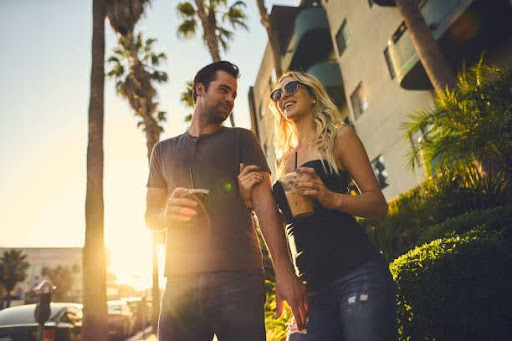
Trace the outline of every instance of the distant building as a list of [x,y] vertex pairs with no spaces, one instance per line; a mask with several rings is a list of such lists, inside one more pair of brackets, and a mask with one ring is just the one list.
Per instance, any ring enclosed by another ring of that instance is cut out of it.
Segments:
[[29,266],[27,273],[27,277],[25,281],[19,284],[16,290],[18,296],[25,304],[25,300],[29,301],[33,300],[33,288],[43,279],[41,272],[44,267],[53,268],[59,266],[67,267],[76,270],[73,273],[73,286],[72,290],[69,294],[70,299],[75,302],[81,302],[83,289],[82,278],[82,248],[0,248],[0,254],[11,249],[21,250],[26,255]]
[[[283,70],[302,70],[311,73],[323,83],[342,114],[345,122],[352,124],[366,147],[371,162],[384,194],[388,200],[417,185],[424,179],[425,173],[423,169],[407,170],[405,158],[412,145],[418,141],[405,141],[401,125],[415,109],[427,108],[433,104],[432,87],[419,60],[408,32],[396,7],[379,7],[371,0],[325,0],[319,1],[303,0],[298,7],[274,6],[269,17],[279,34],[280,54]],[[487,62],[505,68],[512,68],[512,8],[509,0],[420,0],[421,9],[427,23],[454,71],[460,70],[463,60],[469,66],[476,61],[485,49]],[[278,160],[273,149],[272,113],[269,109],[271,89],[277,86],[270,45],[267,45],[254,86],[250,88],[249,97],[252,128],[257,135],[275,174],[275,164]],[[422,139],[422,132],[418,132],[416,139]]]

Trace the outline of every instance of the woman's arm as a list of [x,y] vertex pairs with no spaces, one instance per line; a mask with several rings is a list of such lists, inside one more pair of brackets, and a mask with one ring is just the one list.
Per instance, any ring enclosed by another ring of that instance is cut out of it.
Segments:
[[359,189],[361,194],[355,196],[351,195],[336,193],[327,189],[320,178],[316,174],[312,168],[302,167],[299,171],[310,175],[310,180],[301,181],[298,187],[303,195],[308,195],[313,197],[319,201],[324,207],[341,211],[354,215],[367,218],[382,218],[387,215],[388,207],[374,174],[364,146],[352,128],[347,126],[339,131],[336,138],[334,149],[334,153],[337,163],[341,164],[346,171],[351,175]]

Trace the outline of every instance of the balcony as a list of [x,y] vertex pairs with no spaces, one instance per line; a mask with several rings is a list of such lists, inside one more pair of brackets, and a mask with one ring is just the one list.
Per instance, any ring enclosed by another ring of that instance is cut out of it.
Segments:
[[[404,24],[402,23],[393,35],[388,43],[389,53],[396,73],[396,77],[402,87],[406,89],[415,90],[423,90],[430,89],[431,85],[423,67],[420,62],[409,33]],[[474,0],[428,0],[424,5],[421,10],[427,24],[431,28],[434,39],[439,40],[448,29],[454,20],[462,14],[471,4]]]
[[343,85],[342,77],[340,69],[339,64],[335,62],[322,62],[314,65],[307,70],[308,73],[314,76],[323,84],[331,98],[339,109],[346,105],[344,90]]
[[332,41],[329,29],[329,25],[325,11],[322,6],[304,8],[298,15],[295,21],[294,31],[294,35],[288,47],[288,52],[294,53],[289,66],[289,70],[306,70],[315,64],[326,60],[333,49]]
[[[433,35],[451,67],[455,72],[460,69],[463,62],[470,65],[476,61],[484,50],[491,51],[512,36],[512,8],[508,0],[428,0],[421,9],[427,23],[432,30]],[[388,43],[389,54],[396,73],[396,79],[403,88],[413,90],[426,90],[432,87],[424,69],[419,60],[408,31],[402,23]]]

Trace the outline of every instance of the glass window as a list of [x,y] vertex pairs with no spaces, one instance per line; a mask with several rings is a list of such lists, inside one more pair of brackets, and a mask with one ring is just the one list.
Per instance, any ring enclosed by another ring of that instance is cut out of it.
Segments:
[[391,79],[393,79],[397,76],[396,75],[394,68],[393,63],[390,56],[389,51],[389,47],[385,47],[387,48],[384,51],[384,55],[385,59]]
[[358,84],[358,85],[351,95],[350,98],[354,116],[354,119],[357,120],[368,108],[368,102],[365,91],[364,90],[362,82]]
[[384,163],[384,159],[382,155],[380,155],[377,157],[371,162],[372,168],[377,179],[379,184],[380,188],[383,189],[389,185],[387,181],[388,177],[388,174]]
[[350,36],[347,25],[347,20],[345,19],[342,24],[336,35],[336,40],[338,48],[339,55],[341,56],[345,50],[349,43],[350,37]]

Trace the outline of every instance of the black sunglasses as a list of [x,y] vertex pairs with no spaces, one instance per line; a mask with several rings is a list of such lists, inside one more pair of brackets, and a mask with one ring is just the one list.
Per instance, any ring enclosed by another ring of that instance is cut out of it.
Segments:
[[270,94],[270,99],[271,97],[272,101],[277,102],[282,99],[282,98],[285,94],[287,95],[291,95],[297,92],[299,88],[300,85],[305,85],[300,82],[295,80],[290,82],[285,85],[283,89],[279,88],[275,90]]

